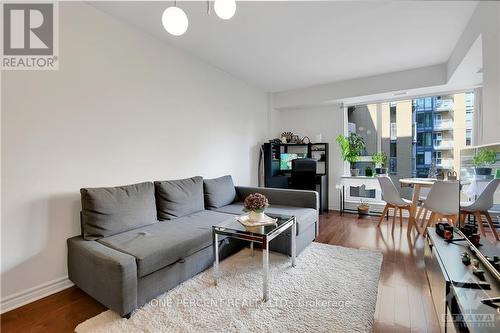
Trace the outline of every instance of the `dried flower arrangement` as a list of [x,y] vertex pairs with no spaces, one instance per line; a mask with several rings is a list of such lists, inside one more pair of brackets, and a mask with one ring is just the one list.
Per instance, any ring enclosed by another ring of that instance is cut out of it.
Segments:
[[247,212],[253,211],[254,212],[263,212],[269,205],[268,199],[263,195],[259,193],[253,193],[255,194],[251,194],[245,198],[244,203],[244,210]]

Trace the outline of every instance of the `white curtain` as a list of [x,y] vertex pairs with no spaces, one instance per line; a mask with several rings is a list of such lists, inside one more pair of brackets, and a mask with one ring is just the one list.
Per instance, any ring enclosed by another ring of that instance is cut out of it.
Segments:
[[474,111],[473,115],[472,134],[472,145],[480,145],[482,142],[483,120],[482,103],[482,88],[476,88],[474,91]]

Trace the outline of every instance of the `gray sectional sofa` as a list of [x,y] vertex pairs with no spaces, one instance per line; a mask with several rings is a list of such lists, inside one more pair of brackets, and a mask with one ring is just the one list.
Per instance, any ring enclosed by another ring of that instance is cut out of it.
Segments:
[[[270,203],[267,212],[297,216],[297,255],[318,235],[319,200],[317,192],[249,187],[235,187],[230,175],[215,179],[204,180],[200,177],[172,181],[150,182],[118,187],[81,189],[82,210],[81,215],[82,235],[68,239],[68,264],[69,278],[73,283],[104,305],[121,315],[125,316],[155,297],[210,267],[214,260],[212,241],[212,226],[234,218],[242,213],[244,199],[248,194],[258,192],[266,195]],[[222,238],[219,245],[221,258],[231,255],[247,244],[235,239]],[[271,250],[290,254],[290,233],[284,233],[271,242]]]

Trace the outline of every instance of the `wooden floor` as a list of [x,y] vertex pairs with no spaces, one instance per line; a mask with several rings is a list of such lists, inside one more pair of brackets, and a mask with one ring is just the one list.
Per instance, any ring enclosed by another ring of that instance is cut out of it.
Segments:
[[439,332],[438,320],[434,310],[425,272],[423,257],[424,242],[423,237],[414,235],[407,237],[407,221],[403,220],[403,228],[398,223],[392,235],[389,222],[384,221],[379,229],[376,226],[379,218],[358,219],[356,215],[348,215],[339,219],[338,213],[328,213],[320,221],[320,234],[317,240],[319,242],[357,248],[380,250],[384,255],[379,286],[377,304],[375,315],[375,332]]
[[[341,218],[337,212],[329,212],[320,217],[320,234],[316,240],[319,242],[357,248],[380,250],[384,256],[379,286],[378,298],[375,316],[375,332],[438,332],[439,330],[426,278],[423,257],[423,239],[414,235],[408,238],[406,234],[406,220],[401,228],[397,225],[393,235],[387,223],[383,223],[380,229],[376,227],[376,218],[357,219],[356,215],[346,215]],[[102,312],[105,308],[77,288],[73,287],[1,315],[1,332],[72,332],[77,324]]]

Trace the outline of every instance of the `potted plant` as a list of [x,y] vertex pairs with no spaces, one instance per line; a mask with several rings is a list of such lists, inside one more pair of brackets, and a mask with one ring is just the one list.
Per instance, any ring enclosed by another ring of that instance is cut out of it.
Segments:
[[494,150],[485,148],[478,151],[473,158],[473,163],[475,167],[475,174],[478,175],[487,175],[485,176],[491,175],[492,169],[490,166],[496,162],[496,153]]
[[375,170],[376,174],[387,174],[387,168],[385,167],[387,163],[388,158],[385,152],[378,152],[372,155],[372,160],[375,164],[376,166]]
[[360,201],[362,202],[357,206],[358,216],[360,218],[362,218],[369,215],[369,209],[370,207],[368,203],[364,201]]
[[365,169],[365,176],[368,177],[373,177],[373,171],[371,167],[369,166],[368,165]]
[[355,133],[350,133],[350,136],[339,135],[336,140],[340,147],[342,155],[344,161],[350,162],[350,170],[351,176],[358,176],[360,170],[355,168],[355,162],[359,161],[359,157],[365,149],[365,145],[364,141],[362,137]]
[[269,205],[268,199],[262,194],[258,193],[254,193],[247,196],[244,201],[244,211],[249,213],[249,220],[253,222],[257,222],[264,221],[265,219],[264,211]]

